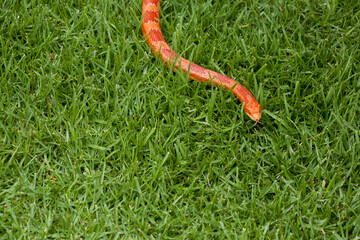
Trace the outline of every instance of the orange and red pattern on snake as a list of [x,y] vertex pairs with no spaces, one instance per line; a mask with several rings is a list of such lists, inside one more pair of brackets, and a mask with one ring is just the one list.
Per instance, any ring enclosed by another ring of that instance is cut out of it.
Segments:
[[147,43],[155,55],[159,55],[168,67],[172,65],[177,69],[182,69],[185,73],[189,72],[189,78],[198,81],[211,84],[213,83],[219,86],[224,87],[228,90],[231,89],[234,94],[244,105],[244,109],[247,115],[258,123],[261,116],[261,107],[260,105],[253,96],[245,87],[228,77],[214,71],[202,67],[184,58],[178,56],[178,54],[174,52],[166,42],[161,31],[160,24],[160,12],[159,8],[160,4],[160,0],[143,0],[142,9],[142,18],[143,18],[141,26],[142,31]]

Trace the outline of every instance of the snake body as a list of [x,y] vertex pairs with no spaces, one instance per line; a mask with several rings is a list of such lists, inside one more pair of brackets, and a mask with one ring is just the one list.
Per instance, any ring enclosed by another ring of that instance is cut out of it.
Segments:
[[244,104],[244,109],[247,115],[258,123],[261,116],[261,106],[246,88],[232,79],[214,71],[202,67],[184,58],[178,56],[178,54],[172,50],[165,40],[162,34],[159,21],[160,21],[160,0],[143,0],[142,9],[142,18],[141,29],[147,43],[151,48],[152,52],[157,56],[160,56],[164,63],[169,67],[173,66],[174,68],[179,69],[189,74],[189,78],[198,81],[210,84],[214,83],[218,86],[224,87],[228,90],[232,89],[232,91],[237,98]]

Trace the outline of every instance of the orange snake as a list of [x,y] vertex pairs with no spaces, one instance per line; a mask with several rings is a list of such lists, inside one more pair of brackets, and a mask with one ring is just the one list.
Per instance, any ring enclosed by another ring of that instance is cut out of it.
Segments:
[[142,9],[142,18],[141,29],[148,45],[150,46],[153,53],[160,56],[167,66],[173,65],[175,69],[181,68],[185,73],[189,72],[189,78],[194,80],[211,84],[214,83],[218,86],[224,87],[228,90],[232,89],[232,91],[237,98],[244,104],[244,110],[249,117],[258,123],[261,116],[261,106],[247,89],[232,79],[214,71],[202,67],[194,63],[192,63],[188,60],[178,56],[178,54],[173,51],[166,42],[162,34],[159,22],[160,16],[160,12],[159,8],[160,4],[160,0],[143,0]]

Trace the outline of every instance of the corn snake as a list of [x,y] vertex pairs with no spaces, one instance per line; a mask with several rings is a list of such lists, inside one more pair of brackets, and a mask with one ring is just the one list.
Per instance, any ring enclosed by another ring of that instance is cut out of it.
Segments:
[[152,52],[157,56],[160,56],[167,67],[174,66],[174,70],[179,68],[183,71],[189,74],[189,78],[198,81],[210,84],[214,83],[215,85],[223,87],[229,90],[231,89],[233,93],[242,103],[246,114],[258,124],[261,116],[261,106],[249,91],[243,86],[232,79],[226,76],[211,70],[204,68],[181,57],[171,49],[169,45],[166,42],[161,31],[160,24],[160,0],[143,0],[142,9],[142,18],[141,29],[147,43],[151,48]]

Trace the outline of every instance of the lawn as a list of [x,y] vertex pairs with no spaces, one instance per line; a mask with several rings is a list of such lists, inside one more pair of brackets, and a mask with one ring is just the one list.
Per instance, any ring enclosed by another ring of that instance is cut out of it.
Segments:
[[162,0],[161,25],[166,41],[182,56],[200,65],[232,77],[250,90],[263,107],[262,124],[255,124],[244,112],[242,106],[235,96],[226,90],[192,81],[182,72],[174,73],[153,55],[143,39],[140,28],[141,0],[120,0],[58,1],[30,0],[26,1],[3,0],[0,6],[0,239],[298,239],[356,239],[360,234],[360,6],[359,0],[275,0],[222,1],[200,0]]

